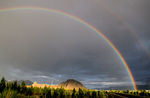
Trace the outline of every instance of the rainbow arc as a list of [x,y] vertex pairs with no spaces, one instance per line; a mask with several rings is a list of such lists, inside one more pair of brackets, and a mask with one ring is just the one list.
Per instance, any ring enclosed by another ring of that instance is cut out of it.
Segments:
[[49,12],[65,16],[72,19],[73,20],[74,20],[86,26],[94,32],[98,34],[113,50],[116,54],[120,60],[126,70],[126,72],[127,72],[131,82],[132,82],[132,87],[133,85],[134,90],[137,90],[136,82],[135,81],[132,73],[130,68],[129,67],[129,66],[120,52],[116,47],[110,40],[108,37],[107,37],[97,29],[93,26],[91,25],[87,22],[80,18],[76,16],[74,16],[70,14],[63,11],[58,10],[49,8],[35,7],[15,7],[11,8],[4,8],[0,9],[1,14],[3,12],[15,11],[22,10],[37,10],[47,12]]

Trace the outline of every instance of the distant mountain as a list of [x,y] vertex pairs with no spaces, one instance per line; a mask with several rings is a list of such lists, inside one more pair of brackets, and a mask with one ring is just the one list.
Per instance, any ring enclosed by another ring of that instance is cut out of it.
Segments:
[[20,84],[24,81],[26,85],[32,85],[34,83],[32,81],[28,80],[20,80],[16,82],[19,84]]
[[8,82],[12,82],[17,81],[17,85],[18,83],[19,85],[24,81],[26,85],[32,85],[34,83],[32,81],[28,80],[13,80]]
[[86,87],[80,82],[76,80],[72,79],[69,79],[65,81],[58,84],[58,87],[61,87],[65,89],[75,89],[73,88],[77,89],[81,88],[82,89],[86,89]]

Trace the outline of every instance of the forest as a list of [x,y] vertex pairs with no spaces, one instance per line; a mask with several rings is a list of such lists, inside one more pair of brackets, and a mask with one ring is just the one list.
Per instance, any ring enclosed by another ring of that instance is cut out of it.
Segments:
[[145,98],[150,97],[150,92],[145,90],[133,91],[135,90],[93,90],[89,89],[85,90],[86,89],[80,89],[80,87],[77,91],[76,89],[70,90],[66,90],[62,88],[56,88],[58,89],[44,87],[44,88],[31,87],[27,87],[24,81],[20,84],[17,83],[17,81],[10,82],[6,81],[4,77],[3,76],[0,82],[0,98],[123,98],[127,97],[134,98]]

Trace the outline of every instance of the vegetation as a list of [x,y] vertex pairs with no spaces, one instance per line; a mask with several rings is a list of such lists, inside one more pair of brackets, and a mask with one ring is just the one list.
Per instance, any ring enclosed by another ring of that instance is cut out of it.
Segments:
[[0,82],[0,98],[117,98],[115,97],[119,98],[130,97],[139,98],[137,97],[141,98],[140,96],[146,97],[150,97],[150,92],[145,90],[136,91],[128,90],[124,91],[114,90],[107,90],[109,91],[103,90],[87,90],[83,89],[75,90],[77,89],[70,90],[66,90],[62,88],[57,89],[44,87],[44,88],[31,87],[27,87],[24,81],[20,84],[17,84],[17,81],[10,82],[6,82],[5,78],[3,77]]

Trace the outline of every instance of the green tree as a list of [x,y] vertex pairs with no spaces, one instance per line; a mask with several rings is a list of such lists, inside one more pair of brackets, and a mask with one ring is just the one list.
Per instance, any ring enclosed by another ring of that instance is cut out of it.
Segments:
[[76,96],[76,92],[75,87],[72,92],[72,98],[75,98]]
[[46,87],[44,87],[43,92],[43,96],[44,94],[45,98],[51,98],[52,97],[51,94],[51,89],[50,89]]
[[52,97],[51,94],[51,90],[47,90],[49,91],[46,93],[46,98],[51,98]]
[[23,93],[21,94],[25,93],[26,89],[27,89],[26,86],[25,82],[23,80],[20,86],[20,93]]
[[18,88],[17,81],[15,81],[13,82],[11,87],[13,87],[10,89],[14,90],[17,90]]
[[54,92],[53,97],[56,98],[57,98],[58,94],[58,89],[55,89]]
[[6,81],[4,77],[3,76],[0,82],[0,92],[2,93],[6,86]]
[[88,98],[92,97],[90,95],[90,91],[87,91],[86,94],[87,98]]
[[84,96],[84,95],[83,91],[80,87],[78,91],[78,96],[79,98],[83,98]]
[[100,96],[100,91],[98,91],[98,96]]
[[60,90],[59,88],[60,98],[64,98],[64,89],[62,87]]
[[26,91],[26,95],[30,96],[33,95],[33,88],[32,87],[30,88],[26,88],[26,89],[25,93]]
[[96,98],[96,92],[94,90],[92,93],[92,98]]
[[10,90],[5,89],[1,94],[0,98],[16,98],[18,94],[18,92],[14,90],[8,89]]

